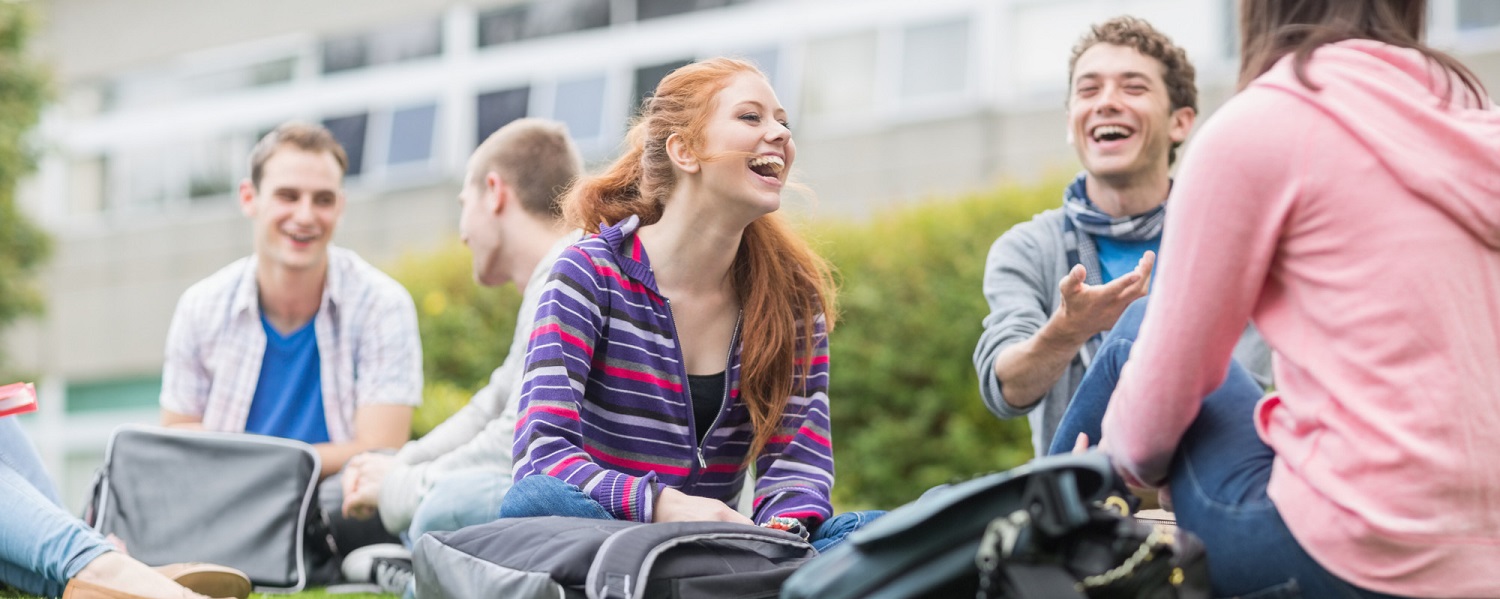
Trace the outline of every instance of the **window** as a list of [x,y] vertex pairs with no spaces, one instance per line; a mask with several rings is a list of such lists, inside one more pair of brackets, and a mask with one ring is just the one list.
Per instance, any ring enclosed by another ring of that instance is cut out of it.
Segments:
[[745,0],[638,0],[636,8],[636,19],[641,21],[697,11],[723,7],[738,3]]
[[570,134],[576,140],[591,140],[601,137],[606,81],[603,75],[589,78],[558,82],[554,96],[553,118],[566,124]]
[[968,42],[969,24],[967,19],[906,27],[904,35],[900,94],[903,98],[944,97],[965,92],[967,88],[969,46]]
[[637,68],[634,75],[630,115],[638,113],[645,99],[651,96],[662,79],[675,70],[692,63],[692,60],[679,60]]
[[368,51],[365,39],[361,36],[347,36],[340,38],[336,38],[325,40],[322,45],[322,55],[323,59],[322,72],[327,74],[365,67],[369,64]]
[[611,23],[610,0],[546,0],[497,8],[478,15],[478,46],[485,47],[515,42],[534,38],[605,27]]
[[323,124],[339,142],[344,149],[348,160],[346,172],[346,176],[355,176],[363,172],[363,163],[364,151],[368,122],[368,113],[350,115],[324,119]]
[[876,62],[877,39],[875,32],[871,31],[814,41],[809,43],[802,87],[806,113],[810,116],[868,113],[875,108]]
[[149,148],[134,148],[118,154],[110,165],[118,169],[112,179],[123,182],[123,188],[110,198],[112,210],[131,211],[160,208],[171,195],[169,153],[163,147]]
[[371,33],[369,37],[370,57],[372,64],[387,64],[436,56],[440,54],[442,49],[441,21],[436,19],[394,26]]
[[1488,28],[1500,26],[1500,0],[1457,0],[1458,29],[1464,31]]
[[296,57],[285,57],[236,68],[220,70],[186,77],[183,82],[184,90],[188,94],[205,95],[279,84],[289,82],[294,78],[297,61]]
[[322,45],[322,72],[326,74],[435,56],[441,54],[442,38],[441,20],[431,19],[410,23],[404,23],[368,32],[325,39]]
[[433,145],[437,108],[435,103],[394,110],[391,115],[390,135],[386,158],[386,164],[390,165],[429,161],[433,154]]
[[477,129],[476,146],[501,127],[517,119],[527,116],[529,103],[530,86],[483,93],[478,97],[476,116]]
[[218,198],[230,193],[236,188],[236,180],[234,171],[237,160],[248,154],[248,147],[242,150],[232,137],[226,136],[194,144],[188,156],[188,171],[187,196],[194,201]]

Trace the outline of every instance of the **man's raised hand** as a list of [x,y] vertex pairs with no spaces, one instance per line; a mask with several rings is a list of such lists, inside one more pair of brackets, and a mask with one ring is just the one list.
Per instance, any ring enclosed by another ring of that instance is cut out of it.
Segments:
[[1086,340],[1094,335],[1112,328],[1122,312],[1135,300],[1145,296],[1149,291],[1152,270],[1154,266],[1155,254],[1147,250],[1134,270],[1102,285],[1085,284],[1086,268],[1077,264],[1059,283],[1062,304],[1056,315],[1058,324],[1075,340]]

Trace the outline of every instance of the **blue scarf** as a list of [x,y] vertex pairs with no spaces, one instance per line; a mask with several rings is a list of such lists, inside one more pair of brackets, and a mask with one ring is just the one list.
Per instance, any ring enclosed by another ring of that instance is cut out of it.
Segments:
[[1081,173],[1065,190],[1063,207],[1066,217],[1063,224],[1065,234],[1064,241],[1069,271],[1077,264],[1083,264],[1087,271],[1085,282],[1090,285],[1102,285],[1102,270],[1093,236],[1101,236],[1122,241],[1144,241],[1159,237],[1163,230],[1166,202],[1144,213],[1132,216],[1117,218],[1104,213],[1088,198],[1086,188],[1086,175]]

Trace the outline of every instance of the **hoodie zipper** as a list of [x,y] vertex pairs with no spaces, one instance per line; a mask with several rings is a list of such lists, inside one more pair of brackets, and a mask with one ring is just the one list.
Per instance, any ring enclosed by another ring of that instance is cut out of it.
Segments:
[[[689,439],[694,443],[695,461],[691,468],[684,487],[688,487],[696,482],[702,469],[707,467],[706,460],[703,450],[703,443],[697,441],[697,426],[690,389],[690,382],[686,371],[685,354],[682,350],[681,340],[670,298],[663,298],[667,309],[670,322],[679,353],[683,358],[679,363],[680,376],[683,383],[683,398],[686,402],[689,424]],[[719,411],[704,433],[703,438],[705,442],[722,417],[729,395],[730,363],[738,338],[743,314],[741,310],[737,316],[728,351],[725,360],[725,383]]]
[[[737,313],[737,317],[726,356],[725,361],[724,384],[720,407],[709,427],[704,433],[702,442],[697,443],[696,449],[699,466],[706,469],[707,465],[703,449],[710,435],[717,426],[728,406],[731,376],[731,362],[738,339],[742,318],[742,311]],[[694,472],[693,481],[698,477]]]

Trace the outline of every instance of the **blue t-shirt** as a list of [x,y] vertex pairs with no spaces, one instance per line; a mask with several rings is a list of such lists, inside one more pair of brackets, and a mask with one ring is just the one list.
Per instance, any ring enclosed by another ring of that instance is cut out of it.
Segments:
[[245,427],[246,432],[299,440],[312,444],[329,442],[322,394],[320,359],[313,320],[286,336],[281,336],[262,314],[261,320],[267,341],[259,377]]
[[1146,251],[1151,251],[1160,256],[1160,236],[1148,241],[1123,241],[1095,235],[1094,238],[1102,271],[1100,275],[1103,282],[1107,283],[1134,270]]

